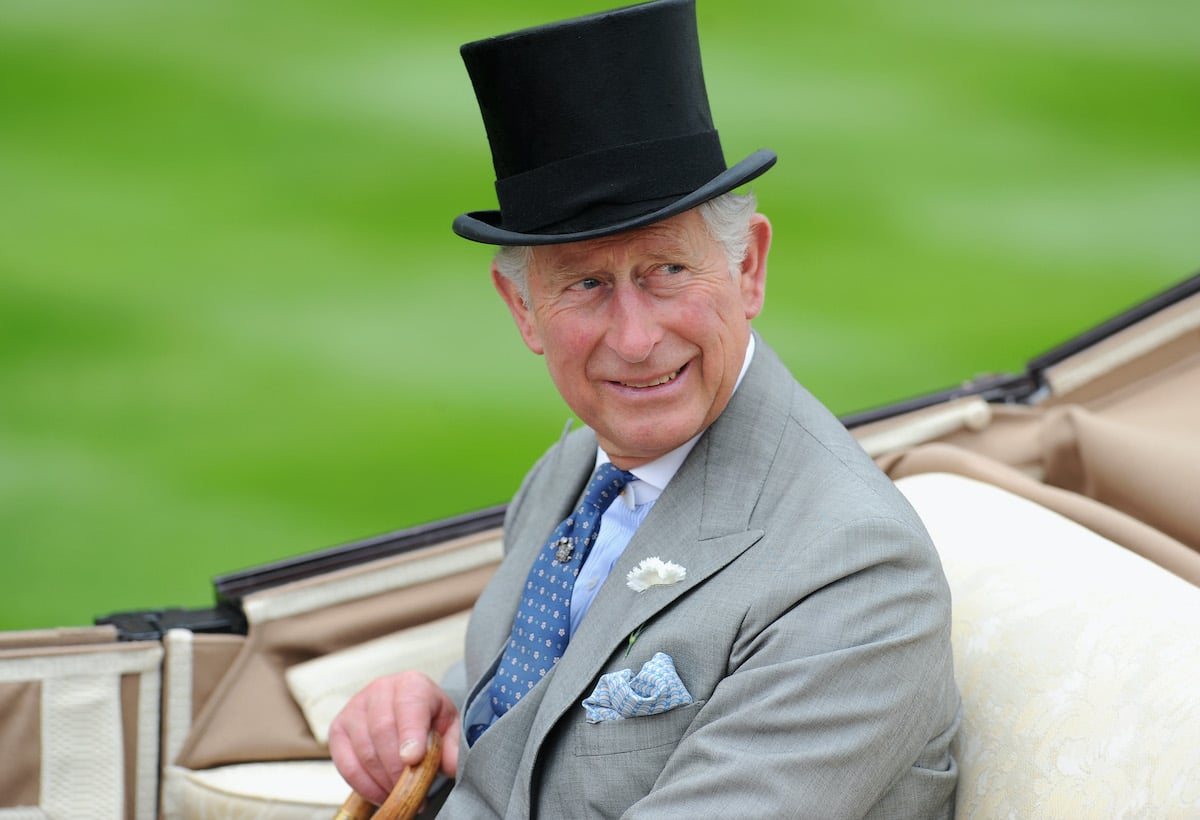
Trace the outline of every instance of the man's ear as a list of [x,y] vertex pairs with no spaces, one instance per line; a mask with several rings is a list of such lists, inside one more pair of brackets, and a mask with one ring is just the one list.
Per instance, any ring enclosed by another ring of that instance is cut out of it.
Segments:
[[764,215],[757,213],[751,218],[749,226],[750,239],[742,263],[739,280],[746,318],[753,319],[761,312],[764,302],[767,259],[772,237],[772,229],[769,221]]
[[544,349],[531,310],[522,297],[516,284],[507,277],[500,273],[494,262],[491,267],[491,273],[494,286],[508,307],[511,313],[524,342],[531,351],[538,355],[543,355]]

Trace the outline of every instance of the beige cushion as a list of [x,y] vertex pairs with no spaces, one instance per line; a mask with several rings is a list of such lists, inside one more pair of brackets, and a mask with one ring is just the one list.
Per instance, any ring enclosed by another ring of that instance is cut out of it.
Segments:
[[351,792],[330,761],[294,761],[290,762],[237,764],[199,771],[182,771],[177,793],[178,804],[166,807],[165,817],[181,820],[242,819],[264,820],[329,820]]
[[939,551],[953,592],[953,642],[956,673],[963,699],[963,724],[954,748],[960,768],[957,817],[1200,817],[1200,699],[1195,695],[1200,666],[1195,637],[1200,634],[1200,589],[1084,528],[1029,501],[986,484],[947,474],[922,474],[896,482],[924,520]]
[[461,658],[470,611],[466,611],[413,627],[290,667],[285,674],[289,690],[300,707],[315,738],[322,743],[327,743],[330,724],[352,696],[378,677],[410,669],[423,672],[435,680],[441,680],[452,665]]

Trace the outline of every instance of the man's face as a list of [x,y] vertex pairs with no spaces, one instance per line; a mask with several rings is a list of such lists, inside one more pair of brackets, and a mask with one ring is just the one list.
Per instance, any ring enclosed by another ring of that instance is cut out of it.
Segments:
[[529,300],[525,305],[512,283],[493,270],[493,280],[511,310],[524,339],[533,352],[545,355],[549,372],[565,402],[597,433],[599,443],[617,466],[628,469],[658,458],[701,432],[721,414],[732,393],[746,352],[751,320],[762,308],[770,225],[760,214],[751,220],[751,240],[740,270],[731,272],[722,246],[711,237],[701,216],[694,210],[646,227],[601,239],[535,248],[528,278]]

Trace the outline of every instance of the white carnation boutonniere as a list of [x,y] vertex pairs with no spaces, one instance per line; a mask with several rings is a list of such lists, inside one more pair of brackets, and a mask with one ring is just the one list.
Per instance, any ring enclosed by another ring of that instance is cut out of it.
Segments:
[[[627,587],[640,594],[653,586],[664,585],[672,585],[681,581],[686,577],[686,568],[671,561],[664,561],[658,557],[651,557],[643,560],[627,574]],[[625,655],[628,656],[630,651],[646,626],[644,622],[628,637]]]
[[672,585],[681,581],[686,577],[686,569],[682,566],[670,561],[664,561],[658,557],[651,557],[643,560],[627,574],[627,586],[635,592],[641,593],[653,586],[662,585]]

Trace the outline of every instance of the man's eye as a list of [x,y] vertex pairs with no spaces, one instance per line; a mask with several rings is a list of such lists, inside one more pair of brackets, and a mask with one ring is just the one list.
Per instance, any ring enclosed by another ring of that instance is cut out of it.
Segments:
[[665,264],[660,267],[664,273],[673,275],[681,273],[685,270],[685,266],[680,264]]
[[598,287],[602,284],[599,279],[589,278],[580,281],[579,286],[581,289],[588,290]]

